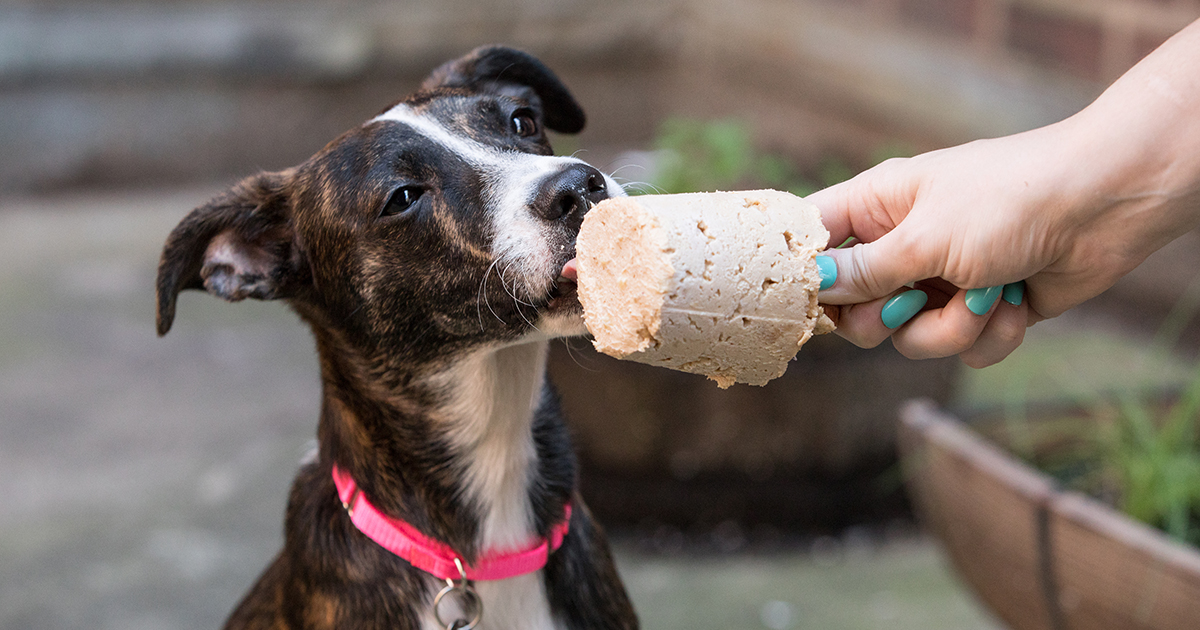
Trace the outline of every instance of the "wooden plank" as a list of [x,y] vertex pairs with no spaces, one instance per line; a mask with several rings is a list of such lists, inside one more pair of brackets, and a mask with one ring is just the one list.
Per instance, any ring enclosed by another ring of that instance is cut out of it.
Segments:
[[1039,552],[1039,514],[1053,492],[1048,480],[1015,462],[962,427],[957,421],[936,411],[931,402],[911,403],[902,408],[900,442],[905,470],[922,520],[942,541],[956,570],[990,609],[1015,630],[1057,630],[1052,613],[1043,597],[1045,589]]
[[900,443],[914,501],[925,522],[942,541],[961,576],[996,614],[1016,629],[1126,630],[1131,629],[1191,630],[1200,627],[1200,551],[1173,541],[1160,531],[1130,519],[1105,504],[1077,493],[1058,492],[1046,477],[973,434],[957,420],[937,410],[931,401],[909,403],[902,409]]
[[1081,494],[1063,493],[1054,499],[1051,505],[1055,568],[1061,588],[1060,602],[1073,628],[1150,628],[1166,630],[1193,630],[1200,626],[1200,555],[1193,548],[1173,542],[1160,531],[1127,518],[1103,504]]

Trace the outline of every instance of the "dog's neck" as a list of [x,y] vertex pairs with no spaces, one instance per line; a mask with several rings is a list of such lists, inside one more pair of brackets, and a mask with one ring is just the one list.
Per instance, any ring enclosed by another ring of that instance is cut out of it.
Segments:
[[434,389],[447,392],[447,403],[436,411],[451,449],[456,453],[464,484],[464,497],[477,507],[481,517],[479,537],[481,548],[492,550],[510,550],[526,545],[533,535],[534,525],[529,493],[538,459],[532,432],[533,416],[540,400],[545,376],[547,342],[535,342],[501,348],[476,351],[428,379]]
[[398,375],[395,368],[381,371],[368,360],[349,360],[346,347],[328,353],[331,338],[317,333],[326,393],[320,431],[322,461],[350,471],[371,501],[385,513],[408,522],[470,557],[485,551],[506,551],[527,545],[546,525],[547,516],[534,513],[567,500],[573,477],[573,462],[565,468],[564,479],[538,479],[540,458],[570,459],[570,454],[540,452],[533,422],[543,394],[547,341],[469,350],[434,368],[422,368]]

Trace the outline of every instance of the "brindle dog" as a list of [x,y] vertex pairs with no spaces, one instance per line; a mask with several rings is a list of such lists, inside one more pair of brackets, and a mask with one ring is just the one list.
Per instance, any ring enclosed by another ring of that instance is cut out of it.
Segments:
[[515,549],[546,536],[572,505],[568,533],[542,569],[521,576],[468,584],[483,602],[482,628],[636,628],[637,620],[613,564],[606,538],[578,496],[576,463],[555,395],[544,375],[549,339],[585,333],[573,283],[562,274],[584,214],[592,204],[622,191],[612,179],[575,158],[554,157],[544,129],[575,134],[585,125],[584,113],[558,78],[537,59],[513,49],[487,46],[435,70],[418,91],[293,168],[252,176],[184,217],[166,241],[159,268],[157,322],[160,336],[171,328],[179,291],[200,288],[224,299],[283,299],[313,328],[323,388],[316,460],[302,466],[291,490],[283,549],[226,622],[229,629],[414,628],[460,627],[471,613],[452,601],[436,611],[432,600],[445,583],[388,551],[355,528],[334,487],[333,467],[351,476],[376,510],[451,548],[468,567],[490,551]]

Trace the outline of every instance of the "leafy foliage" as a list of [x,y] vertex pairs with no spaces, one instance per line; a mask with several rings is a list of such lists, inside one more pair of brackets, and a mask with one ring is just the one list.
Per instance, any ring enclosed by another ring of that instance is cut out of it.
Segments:
[[[748,125],[743,121],[732,119],[705,121],[683,118],[670,118],[661,125],[654,146],[659,156],[659,162],[653,184],[656,192],[673,193],[760,188],[773,188],[804,196],[822,188],[847,179],[854,173],[846,163],[835,158],[825,158],[811,175],[802,174],[793,162],[782,156],[763,152],[756,148]],[[903,151],[897,147],[888,147],[886,158]]]
[[1200,543],[1200,446],[1196,432],[1196,418],[1200,410],[1200,370],[1175,404],[1161,410],[1134,395],[1121,396],[1118,401],[1120,413],[1101,436],[1103,449],[1112,474],[1116,476],[1121,490],[1120,507],[1134,518],[1161,528],[1178,540]]
[[1163,530],[1174,539],[1200,545],[1200,438],[1196,421],[1200,413],[1200,371],[1199,367],[1181,394],[1168,403],[1162,396],[1130,391],[1120,391],[1088,401],[1083,414],[1036,422],[1012,421],[1006,426],[1004,439],[1014,452],[1053,477],[1065,488],[1083,492],[1115,506],[1133,518]]
[[[1124,384],[1108,393],[1074,391],[1072,398],[1080,413],[1036,422],[1026,419],[1020,401],[1013,400],[999,441],[1006,443],[1013,452],[1058,480],[1066,488],[1086,493],[1120,509],[1133,518],[1161,529],[1177,541],[1200,544],[1200,362],[1191,366],[1190,375],[1178,380],[1157,369],[1167,366],[1185,328],[1200,311],[1200,273],[1166,317],[1143,355],[1129,357],[1130,363],[1123,366]],[[1132,375],[1158,373],[1157,379],[1138,384]]]

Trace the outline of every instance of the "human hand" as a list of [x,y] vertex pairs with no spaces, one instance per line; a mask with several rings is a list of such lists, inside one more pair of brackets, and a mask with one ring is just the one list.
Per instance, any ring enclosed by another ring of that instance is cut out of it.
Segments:
[[836,262],[837,282],[819,295],[823,304],[832,305],[839,334],[858,345],[871,348],[890,337],[898,350],[912,359],[959,355],[966,364],[978,368],[1000,361],[1021,344],[1026,326],[1059,314],[1105,290],[1153,250],[1129,228],[1131,205],[1097,194],[1093,178],[1102,166],[1093,159],[1075,154],[1081,143],[1071,141],[1078,121],[1071,121],[1011,137],[979,141],[906,159],[892,160],[808,198],[819,207],[834,244],[854,237],[860,244],[824,252]]
[[872,347],[890,336],[899,352],[914,359],[958,355],[970,366],[983,367],[1003,359],[1022,342],[1026,326],[1061,313],[1104,291],[1149,255],[1200,222],[1200,56],[1200,23],[1198,19],[1140,62],[1083,111],[1059,123],[1013,136],[978,141],[909,158],[888,161],[850,180],[808,196],[820,209],[834,246],[852,238],[859,244],[825,252],[836,265],[837,280],[818,294],[842,336],[861,346]]

